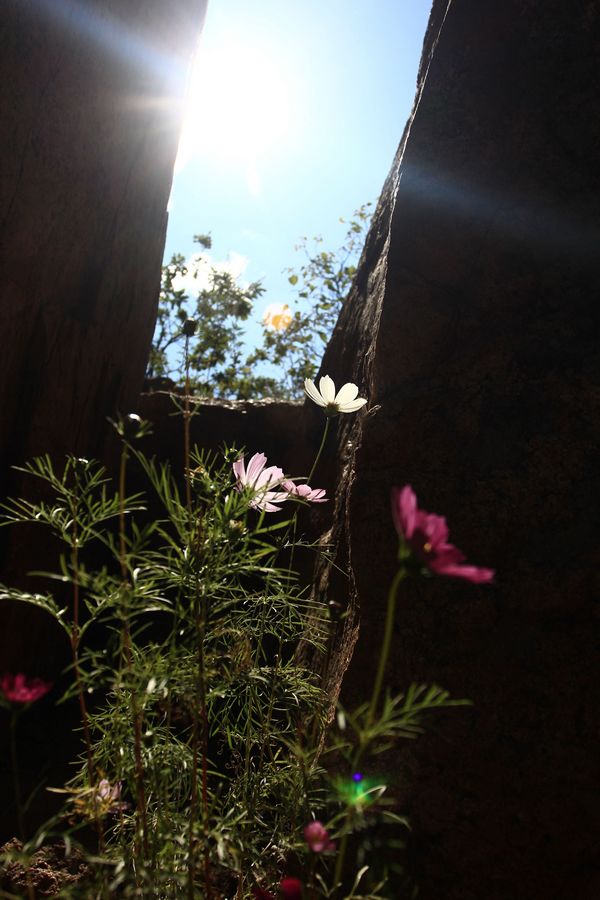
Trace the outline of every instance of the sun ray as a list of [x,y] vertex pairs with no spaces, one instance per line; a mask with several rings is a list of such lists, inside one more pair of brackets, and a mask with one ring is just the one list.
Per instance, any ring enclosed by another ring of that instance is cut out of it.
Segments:
[[230,40],[219,47],[218,52],[212,50],[204,51],[200,44],[191,78],[184,125],[179,150],[177,167],[179,171],[197,154],[214,156],[243,164],[248,175],[249,189],[253,192],[260,191],[259,163],[286,138],[291,122],[291,95],[289,82],[280,64],[257,46],[252,47]]

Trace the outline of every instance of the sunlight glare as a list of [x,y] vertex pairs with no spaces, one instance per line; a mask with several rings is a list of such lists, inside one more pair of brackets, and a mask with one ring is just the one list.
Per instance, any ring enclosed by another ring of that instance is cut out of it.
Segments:
[[274,151],[283,143],[291,125],[291,105],[289,85],[282,70],[269,55],[257,47],[231,41],[221,46],[218,52],[199,47],[192,74],[176,168],[180,170],[195,156],[208,154],[232,162],[242,163],[251,175],[253,193],[258,190],[257,164],[270,152]]

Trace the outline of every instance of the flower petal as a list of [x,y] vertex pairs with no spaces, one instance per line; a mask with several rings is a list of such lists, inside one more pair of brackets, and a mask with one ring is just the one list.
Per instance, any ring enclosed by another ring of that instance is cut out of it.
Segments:
[[263,510],[267,512],[280,512],[280,507],[273,504],[277,503],[281,503],[288,499],[290,495],[286,492],[267,491],[258,495],[252,500],[250,505],[255,508]]
[[401,489],[397,488],[393,488],[392,493],[393,504],[392,511],[396,528],[400,535],[409,540],[413,535],[415,526],[417,506],[416,501],[416,496],[410,485],[406,485]]
[[262,453],[256,453],[251,458],[248,464],[245,483],[253,486],[264,468],[267,461],[266,455]]
[[302,891],[303,893],[302,883],[296,878],[286,877],[281,880],[280,884],[281,892],[283,900],[302,900]]
[[245,462],[243,457],[233,463],[232,467],[234,474],[236,478],[240,484],[244,484],[246,475],[245,468]]
[[392,488],[392,513],[396,530],[408,542],[414,558],[436,575],[459,578],[478,584],[491,582],[495,574],[494,570],[464,564],[464,554],[456,547],[448,542],[448,528],[444,517],[429,513],[417,507],[416,497],[410,484],[401,489],[397,487]]
[[426,518],[425,531],[434,550],[441,549],[441,545],[446,544],[448,537],[448,528],[446,522],[445,517],[439,516],[435,514],[427,514]]
[[341,407],[347,403],[350,403],[356,399],[359,391],[358,386],[353,383],[346,383],[340,388],[335,397],[335,403]]
[[317,389],[314,383],[311,379],[305,379],[304,384],[304,388],[305,392],[310,399],[318,405],[322,407],[326,406],[326,403]]
[[285,477],[283,470],[279,467],[275,466],[271,466],[262,470],[254,483],[254,486],[257,490],[271,484],[275,485],[281,483]]
[[259,886],[254,886],[252,889],[252,893],[255,900],[275,900],[274,895],[270,892],[263,889]]
[[360,398],[353,401],[345,403],[339,407],[340,412],[346,413],[350,413],[356,411],[361,408],[367,403],[367,399],[363,398]]
[[327,374],[319,380],[319,390],[326,404],[333,404],[335,401],[335,385],[332,379]]
[[490,569],[466,565],[462,565],[450,563],[446,563],[442,560],[435,560],[430,567],[436,574],[463,579],[475,584],[492,582],[496,571]]
[[332,843],[329,834],[327,830],[320,821],[317,820],[310,823],[305,827],[303,832],[305,840],[311,850],[316,853],[320,853],[331,848]]

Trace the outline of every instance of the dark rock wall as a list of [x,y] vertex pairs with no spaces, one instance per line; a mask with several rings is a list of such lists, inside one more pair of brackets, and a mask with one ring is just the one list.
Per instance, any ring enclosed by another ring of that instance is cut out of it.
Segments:
[[397,782],[414,827],[411,861],[422,900],[556,900],[600,897],[598,874],[598,687],[599,489],[600,303],[600,3],[531,0],[446,0],[434,3],[413,112],[377,211],[356,283],[321,368],[341,381],[358,380],[379,410],[338,424],[337,455],[341,483],[334,525],[342,562],[350,567],[350,588],[332,576],[328,587],[351,611],[337,639],[332,687],[345,665],[360,622],[359,636],[344,686],[347,703],[368,696],[381,634],[387,586],[394,572],[396,541],[389,510],[389,487],[411,482],[424,508],[447,515],[452,537],[473,562],[498,569],[496,586],[479,588],[447,580],[408,586],[400,599],[388,685],[395,691],[414,681],[433,681],[474,702],[472,710],[456,711],[416,745],[401,749],[388,777]]
[[[106,459],[111,430],[106,417],[129,411],[141,388],[155,319],[167,219],[167,208],[190,63],[201,29],[207,0],[133,0],[125,4],[115,0],[21,2],[5,0],[0,17],[0,330],[3,342],[0,357],[0,498],[28,489],[11,467],[44,452],[60,461],[67,452]],[[52,653],[52,643],[41,620],[10,605],[0,605],[0,670],[43,663]],[[0,535],[0,580],[12,583],[31,567],[47,568],[49,561],[39,547],[33,555],[29,536],[9,534],[5,528]]]
[[[141,389],[154,324],[167,219],[167,209],[189,63],[201,30],[206,0],[85,0],[41,0],[34,2],[3,0],[0,15],[0,498],[25,493],[30,485],[10,468],[37,454],[50,453],[60,464],[66,452],[108,458],[112,431],[106,417],[131,410]],[[51,695],[36,705],[21,723],[19,764],[24,796],[32,796],[28,822],[32,828],[53,813],[52,797],[42,785],[62,783],[73,773],[68,762],[80,749],[70,705],[54,708]],[[0,672],[19,671],[56,679],[68,658],[68,641],[46,614],[31,608],[0,601]],[[0,531],[0,582],[25,586],[24,574],[32,569],[55,569],[57,549],[39,528]],[[16,828],[8,748],[8,715],[0,714],[0,841],[14,836]],[[40,578],[27,585],[42,591]]]

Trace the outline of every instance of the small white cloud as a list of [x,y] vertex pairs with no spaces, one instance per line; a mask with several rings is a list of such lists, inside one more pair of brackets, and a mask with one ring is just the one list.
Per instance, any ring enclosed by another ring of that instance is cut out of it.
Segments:
[[215,263],[216,267],[224,271],[228,271],[235,278],[241,276],[247,267],[249,261],[247,257],[234,251],[230,251],[228,254],[227,261],[220,263]]
[[254,230],[249,228],[242,228],[240,233],[242,237],[251,240],[255,240],[264,241],[267,239],[265,234]]
[[176,275],[173,281],[173,288],[178,291],[183,289],[188,296],[193,297],[203,290],[210,288],[210,274],[212,269],[230,274],[234,279],[238,279],[244,272],[249,262],[248,258],[234,251],[230,251],[225,260],[216,261],[206,252],[192,254],[186,261],[187,275]]

